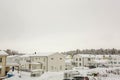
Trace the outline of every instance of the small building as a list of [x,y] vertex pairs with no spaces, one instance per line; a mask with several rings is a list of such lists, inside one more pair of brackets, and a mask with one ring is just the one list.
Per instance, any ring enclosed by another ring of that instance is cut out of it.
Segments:
[[74,63],[75,67],[88,66],[89,66],[93,65],[97,67],[100,66],[113,67],[120,67],[120,55],[98,55],[84,54],[76,54],[78,55],[74,55],[73,60],[75,64]]
[[39,69],[40,71],[40,68],[43,74],[44,72],[48,71],[48,54],[52,54],[50,53],[36,53],[38,54],[34,54],[30,55],[30,65],[31,63],[30,67],[31,65],[31,70],[38,70]]
[[7,72],[6,59],[8,55],[5,51],[0,51],[0,77],[4,77],[5,76]]
[[64,55],[60,53],[55,53],[48,56],[48,71],[52,71],[55,72],[58,71],[56,72],[60,71],[64,71],[65,69],[65,55]]
[[80,67],[83,66],[81,67],[91,66],[92,65],[95,58],[95,56],[94,55],[86,54],[78,54],[73,56],[73,60],[75,64],[73,65],[76,67]]

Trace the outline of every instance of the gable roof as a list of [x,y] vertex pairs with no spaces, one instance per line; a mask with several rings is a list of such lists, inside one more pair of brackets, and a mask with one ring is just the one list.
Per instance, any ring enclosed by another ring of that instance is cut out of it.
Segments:
[[8,55],[5,51],[1,50],[0,52],[0,56],[7,56]]
[[30,55],[31,56],[48,56],[54,54],[54,51],[53,53],[49,52],[44,53],[46,52],[38,52],[38,53]]

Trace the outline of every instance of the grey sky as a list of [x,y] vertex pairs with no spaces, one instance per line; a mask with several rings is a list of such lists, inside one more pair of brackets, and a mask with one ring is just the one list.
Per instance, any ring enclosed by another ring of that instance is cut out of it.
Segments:
[[8,49],[6,48],[18,50],[21,52],[29,52],[42,51],[47,52],[62,51],[66,51],[75,49],[98,48],[115,48],[120,49],[119,40],[120,42],[120,1],[118,0],[0,0],[0,49]]

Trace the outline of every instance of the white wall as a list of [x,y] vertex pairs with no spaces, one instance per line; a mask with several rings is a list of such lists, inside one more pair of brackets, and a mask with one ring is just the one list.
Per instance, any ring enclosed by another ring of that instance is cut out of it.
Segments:
[[49,56],[48,57],[48,71],[64,71],[65,69],[65,56],[62,54],[56,53],[54,54],[53,54]]

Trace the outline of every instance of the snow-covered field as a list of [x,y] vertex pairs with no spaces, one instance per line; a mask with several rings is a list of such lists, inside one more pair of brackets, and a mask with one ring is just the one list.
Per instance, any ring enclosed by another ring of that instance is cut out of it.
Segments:
[[[16,70],[14,73],[13,71],[14,76],[10,78],[4,79],[5,80],[63,80],[63,73],[65,72],[47,72],[42,75],[43,76],[37,77],[32,77],[30,76],[30,72],[21,72],[21,77],[19,77],[19,75]],[[95,69],[91,69],[85,70],[81,69],[83,70],[78,70],[82,73],[84,73],[88,71],[89,72],[94,72],[92,71],[97,72],[99,72],[101,74],[107,74],[107,77],[100,77],[100,80],[120,80],[120,74],[106,73],[106,70],[111,71],[109,70],[113,70],[116,68],[97,68]]]
[[63,72],[47,72],[42,75],[43,76],[37,77],[32,77],[30,76],[30,72],[20,72],[21,76],[20,78],[19,75],[17,72],[18,71],[16,71],[12,73],[15,75],[13,77],[4,79],[5,80],[62,80],[63,78]]

